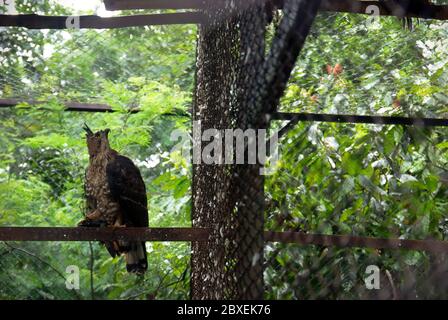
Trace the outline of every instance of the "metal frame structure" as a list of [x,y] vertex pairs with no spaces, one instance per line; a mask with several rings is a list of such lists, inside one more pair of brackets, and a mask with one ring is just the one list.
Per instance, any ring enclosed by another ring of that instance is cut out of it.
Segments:
[[[55,227],[0,227],[0,241],[97,241],[120,240],[182,242],[208,242],[212,231],[210,228],[118,228],[114,229],[104,228]],[[331,246],[345,248],[353,248],[400,249],[422,251],[438,253],[441,252],[448,252],[448,242],[436,240],[414,240],[383,238],[364,237],[345,235],[306,234],[302,232],[296,232],[290,231],[282,232],[264,231],[264,240],[268,242],[293,243],[301,245],[308,245]]]
[[[81,241],[123,239],[155,241],[189,241],[195,243],[203,243],[209,241],[212,234],[210,228],[121,228],[112,230],[89,228],[57,228],[13,227],[0,227],[0,241]],[[196,11],[145,15],[123,16],[107,18],[92,16],[80,16],[80,28],[120,28],[138,26],[176,24],[202,24],[205,18],[201,11],[208,0],[105,0],[106,8],[110,10],[153,9],[161,10],[168,9],[191,9]],[[338,236],[306,234],[298,232],[278,232],[264,231],[264,241],[326,246],[376,248],[420,250],[431,252],[448,252],[448,242],[432,240],[415,240],[385,239],[342,235]],[[424,5],[417,10],[413,8],[403,8],[397,0],[390,0],[381,2],[369,1],[339,0],[341,1],[322,0],[320,6],[320,10],[327,11],[365,14],[368,6],[373,4],[379,6],[381,15],[388,15],[400,17],[413,17],[448,20],[448,6]],[[355,123],[389,125],[437,126],[448,126],[448,119],[417,118],[374,116],[317,114],[303,113],[282,113],[272,110],[269,120],[289,120],[291,126],[300,121],[318,121],[344,123]],[[68,16],[53,17],[34,15],[0,15],[0,27],[23,27],[33,29],[66,29]],[[104,104],[83,104],[72,102],[66,104],[66,111],[89,112],[111,112],[112,108]],[[0,107],[14,107],[23,101],[3,98],[0,102]],[[33,105],[38,105],[43,102],[24,101]],[[276,1],[281,5],[282,1]],[[291,48],[283,48],[287,51]]]
[[[208,0],[104,0],[107,10],[113,10],[150,9],[154,10],[175,9],[190,9],[195,11],[172,13],[143,15],[121,16],[104,18],[97,16],[79,16],[79,29],[106,29],[156,25],[187,24],[200,24],[204,23],[204,17],[199,10],[204,8]],[[322,0],[320,7],[320,11],[363,14],[371,14],[369,7],[373,5],[378,6],[380,16],[394,16],[402,18],[417,18],[443,20],[448,20],[448,5],[435,5],[429,4],[413,7],[404,7],[399,0],[375,1],[343,0]],[[8,15],[0,14],[0,26],[7,27],[23,27],[31,29],[69,29],[73,27],[67,21],[75,16],[44,16],[35,14],[19,15]],[[258,0],[261,1],[275,1],[281,7],[285,0]]]

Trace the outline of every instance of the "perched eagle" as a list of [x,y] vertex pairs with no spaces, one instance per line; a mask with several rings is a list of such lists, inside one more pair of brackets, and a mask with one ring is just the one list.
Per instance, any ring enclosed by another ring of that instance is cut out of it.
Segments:
[[[85,182],[85,193],[87,204],[86,218],[77,225],[87,227],[148,227],[148,215],[146,189],[140,171],[129,158],[121,155],[110,147],[108,137],[109,129],[104,130],[93,133],[89,127],[85,124],[86,137],[89,156],[89,165],[86,171]],[[104,243],[110,254],[114,257],[120,254],[125,253],[127,272],[143,274],[147,268],[147,258],[145,242],[118,241]]]

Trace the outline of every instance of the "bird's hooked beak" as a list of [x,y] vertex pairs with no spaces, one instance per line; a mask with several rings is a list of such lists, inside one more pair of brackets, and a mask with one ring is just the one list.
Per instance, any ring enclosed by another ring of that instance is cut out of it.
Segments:
[[88,136],[90,135],[94,135],[93,134],[92,130],[88,127],[86,123],[84,123],[84,127],[83,128],[86,132]]

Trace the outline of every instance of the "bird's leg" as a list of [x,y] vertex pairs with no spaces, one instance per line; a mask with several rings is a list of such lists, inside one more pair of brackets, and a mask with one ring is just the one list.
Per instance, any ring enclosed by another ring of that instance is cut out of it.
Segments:
[[99,210],[95,210],[91,212],[86,214],[86,218],[89,220],[98,220],[102,215],[100,211]]
[[[117,246],[118,249],[117,250],[121,252],[127,252],[129,249],[129,242],[125,240],[119,240],[115,242],[114,241],[114,246]],[[116,230],[120,228],[124,228],[128,226],[122,222],[122,219],[118,218],[114,223],[112,226],[112,230]]]
[[123,223],[122,219],[119,215],[119,218],[118,216],[112,226],[113,229],[122,228],[128,227],[127,226],[127,225]]
[[112,229],[116,230],[115,229],[121,228],[125,228],[128,226],[124,225],[114,225],[113,224]]

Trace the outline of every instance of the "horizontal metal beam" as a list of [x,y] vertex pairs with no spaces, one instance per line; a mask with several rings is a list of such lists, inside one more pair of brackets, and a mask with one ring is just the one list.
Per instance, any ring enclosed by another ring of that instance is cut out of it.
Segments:
[[155,9],[159,10],[166,9],[199,9],[203,7],[204,0],[123,0],[104,0],[105,5],[106,9],[111,11],[116,10],[122,10],[145,9]]
[[[0,27],[24,27],[30,29],[108,29],[155,25],[190,24],[200,24],[205,21],[204,16],[201,12],[184,12],[178,13],[108,17],[101,17],[93,15],[75,16],[45,16],[33,14],[13,15],[0,15]],[[327,0],[323,0],[320,9],[323,11],[357,13],[362,14],[370,14],[369,6],[374,5],[378,7],[380,16],[413,17],[431,19],[448,20],[448,6],[427,4],[416,6],[411,5],[406,8],[396,0],[390,0],[382,2],[374,1],[363,1],[341,0],[337,1]],[[127,0],[129,1],[111,1],[109,8],[140,9],[195,9],[203,7],[202,1],[189,0],[184,2],[171,0],[157,1]]]
[[[95,103],[65,102],[65,111],[82,112],[113,112],[117,111],[107,104]],[[37,110],[50,111],[54,111],[54,109],[38,106],[49,102],[41,101],[24,100],[12,99],[0,99],[0,108],[12,108],[18,106],[19,104],[26,103],[30,105],[37,106]],[[187,112],[179,110],[178,111],[166,112],[161,114],[160,116],[187,117],[192,116]],[[128,109],[124,112],[132,113],[136,113],[140,112],[140,108],[131,108],[133,109]]]
[[293,243],[304,245],[309,245],[332,246],[344,248],[352,247],[365,248],[388,249],[403,249],[433,252],[441,252],[448,253],[448,241],[430,240],[413,240],[391,239],[365,237],[361,237],[349,235],[331,235],[309,234],[298,232],[275,232],[267,231],[265,234],[265,240],[270,242]]
[[421,0],[402,1],[396,0],[372,1],[339,0],[338,0],[323,0],[321,6],[320,10],[325,11],[347,13],[368,14],[372,14],[371,6],[377,6],[379,16],[393,16],[401,18],[417,18],[443,20],[448,20],[448,5],[440,5],[428,4]]
[[[0,227],[0,241],[101,241],[120,240],[143,241],[208,241],[211,233],[211,229],[205,228],[119,228],[59,227]],[[333,235],[307,234],[300,232],[281,232],[265,231],[264,234],[265,241],[270,242],[293,243],[304,245],[318,245],[323,246],[371,248],[384,249],[403,249],[436,252],[448,252],[448,241],[428,240],[414,240],[388,239],[368,237],[361,237],[349,235]]]
[[[415,0],[410,1],[408,5],[402,2],[396,0],[374,1],[342,0],[322,0],[320,10],[325,11],[346,13],[371,14],[370,6],[377,6],[380,16],[386,16],[409,17],[431,19],[448,20],[448,5],[442,5],[426,4],[424,3],[420,4]],[[106,10],[113,10],[142,9],[200,9],[207,6],[207,1],[217,1],[215,0],[105,0]],[[275,3],[281,7],[283,2],[282,0],[268,0]],[[267,0],[259,0],[262,1],[269,1]]]
[[22,27],[30,29],[108,29],[132,27],[142,26],[157,25],[190,24],[200,24],[203,20],[203,15],[199,12],[187,12],[183,13],[176,13],[126,16],[110,17],[101,17],[93,15],[75,16],[45,16],[33,14],[13,15],[0,15],[0,26],[7,27]]
[[210,233],[209,229],[193,228],[123,228],[119,227],[115,228],[101,228],[79,227],[0,227],[0,241],[97,241],[120,240],[143,241],[207,241]]
[[377,116],[355,115],[318,114],[314,113],[287,113],[280,112],[271,114],[271,120],[280,120],[303,121],[329,122],[346,123],[361,123],[366,124],[389,125],[401,125],[430,127],[433,126],[448,126],[448,119],[432,118],[415,118],[396,116]]
[[[110,106],[106,104],[96,103],[89,103],[69,102],[64,103],[67,111],[90,112],[115,112]],[[25,100],[11,99],[0,99],[0,108],[9,108],[16,107],[17,105],[25,103],[31,105],[40,105],[48,102],[42,101]],[[138,112],[138,109],[135,109],[130,112]],[[46,110],[43,106],[41,109]]]
[[[271,114],[271,120],[290,120],[296,123],[300,121],[332,122],[343,123],[360,123],[369,124],[392,125],[404,125],[427,126],[448,126],[448,119],[428,118],[414,118],[390,116],[371,116],[349,115],[320,114],[310,113],[290,113],[279,112]],[[99,103],[66,102],[65,105],[67,111],[88,112],[114,112],[110,105]],[[8,108],[15,107],[23,102],[31,105],[37,105],[47,103],[44,101],[39,101],[12,99],[0,99],[0,108]],[[140,111],[137,107],[128,112],[135,113]],[[165,114],[168,115],[177,115],[175,114]],[[46,108],[41,109],[46,110]]]

